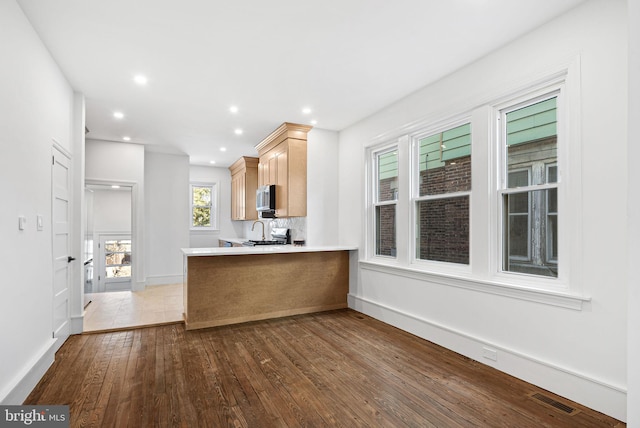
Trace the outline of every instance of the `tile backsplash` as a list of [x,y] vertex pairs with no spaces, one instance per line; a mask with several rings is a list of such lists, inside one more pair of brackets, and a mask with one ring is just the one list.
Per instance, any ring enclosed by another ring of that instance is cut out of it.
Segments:
[[[265,234],[267,239],[269,239],[272,228],[289,228],[292,240],[306,240],[306,217],[291,217],[289,218],[263,219],[259,220],[265,224]],[[253,231],[250,231],[254,221],[245,221],[245,237],[248,239],[260,239],[262,230],[260,226],[256,225]]]
[[289,228],[292,240],[306,240],[306,217],[292,217],[290,218],[280,218],[272,219],[270,226],[271,228],[275,227],[280,228]]

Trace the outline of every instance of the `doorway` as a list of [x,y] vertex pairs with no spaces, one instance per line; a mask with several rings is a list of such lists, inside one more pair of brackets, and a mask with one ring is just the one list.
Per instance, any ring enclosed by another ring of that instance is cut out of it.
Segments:
[[85,294],[119,291],[132,291],[133,265],[132,260],[135,256],[133,252],[132,223],[132,187],[120,184],[98,183],[86,184],[85,193],[85,200],[87,217],[86,222],[87,226],[84,244]]

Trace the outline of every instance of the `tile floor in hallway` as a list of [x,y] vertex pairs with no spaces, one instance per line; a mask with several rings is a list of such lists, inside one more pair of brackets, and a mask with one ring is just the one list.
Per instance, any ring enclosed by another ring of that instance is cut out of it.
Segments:
[[95,332],[131,328],[149,325],[156,325],[179,322],[183,322],[183,291],[182,284],[172,284],[170,285],[148,286],[144,291],[136,292],[126,291],[102,293],[91,293],[85,294],[85,301],[89,300],[92,302],[85,308],[84,332]]

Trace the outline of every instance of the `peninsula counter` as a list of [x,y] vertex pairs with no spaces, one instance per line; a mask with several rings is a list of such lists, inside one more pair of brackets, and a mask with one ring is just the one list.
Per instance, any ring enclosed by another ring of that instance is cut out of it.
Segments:
[[182,249],[184,256],[184,278],[183,285],[185,326],[189,330],[343,308],[347,308],[347,295],[349,291],[349,279],[350,253],[356,253],[357,247],[335,246],[300,247],[289,245],[270,246],[194,248]]

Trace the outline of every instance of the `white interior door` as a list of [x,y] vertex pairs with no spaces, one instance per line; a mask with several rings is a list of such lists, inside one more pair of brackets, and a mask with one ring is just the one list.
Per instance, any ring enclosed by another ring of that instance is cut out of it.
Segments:
[[52,230],[53,262],[53,338],[59,338],[58,346],[62,345],[70,333],[70,286],[71,276],[70,263],[74,260],[70,255],[70,243],[69,228],[71,209],[70,189],[71,185],[71,173],[70,169],[71,159],[54,146],[53,151],[52,174]]

